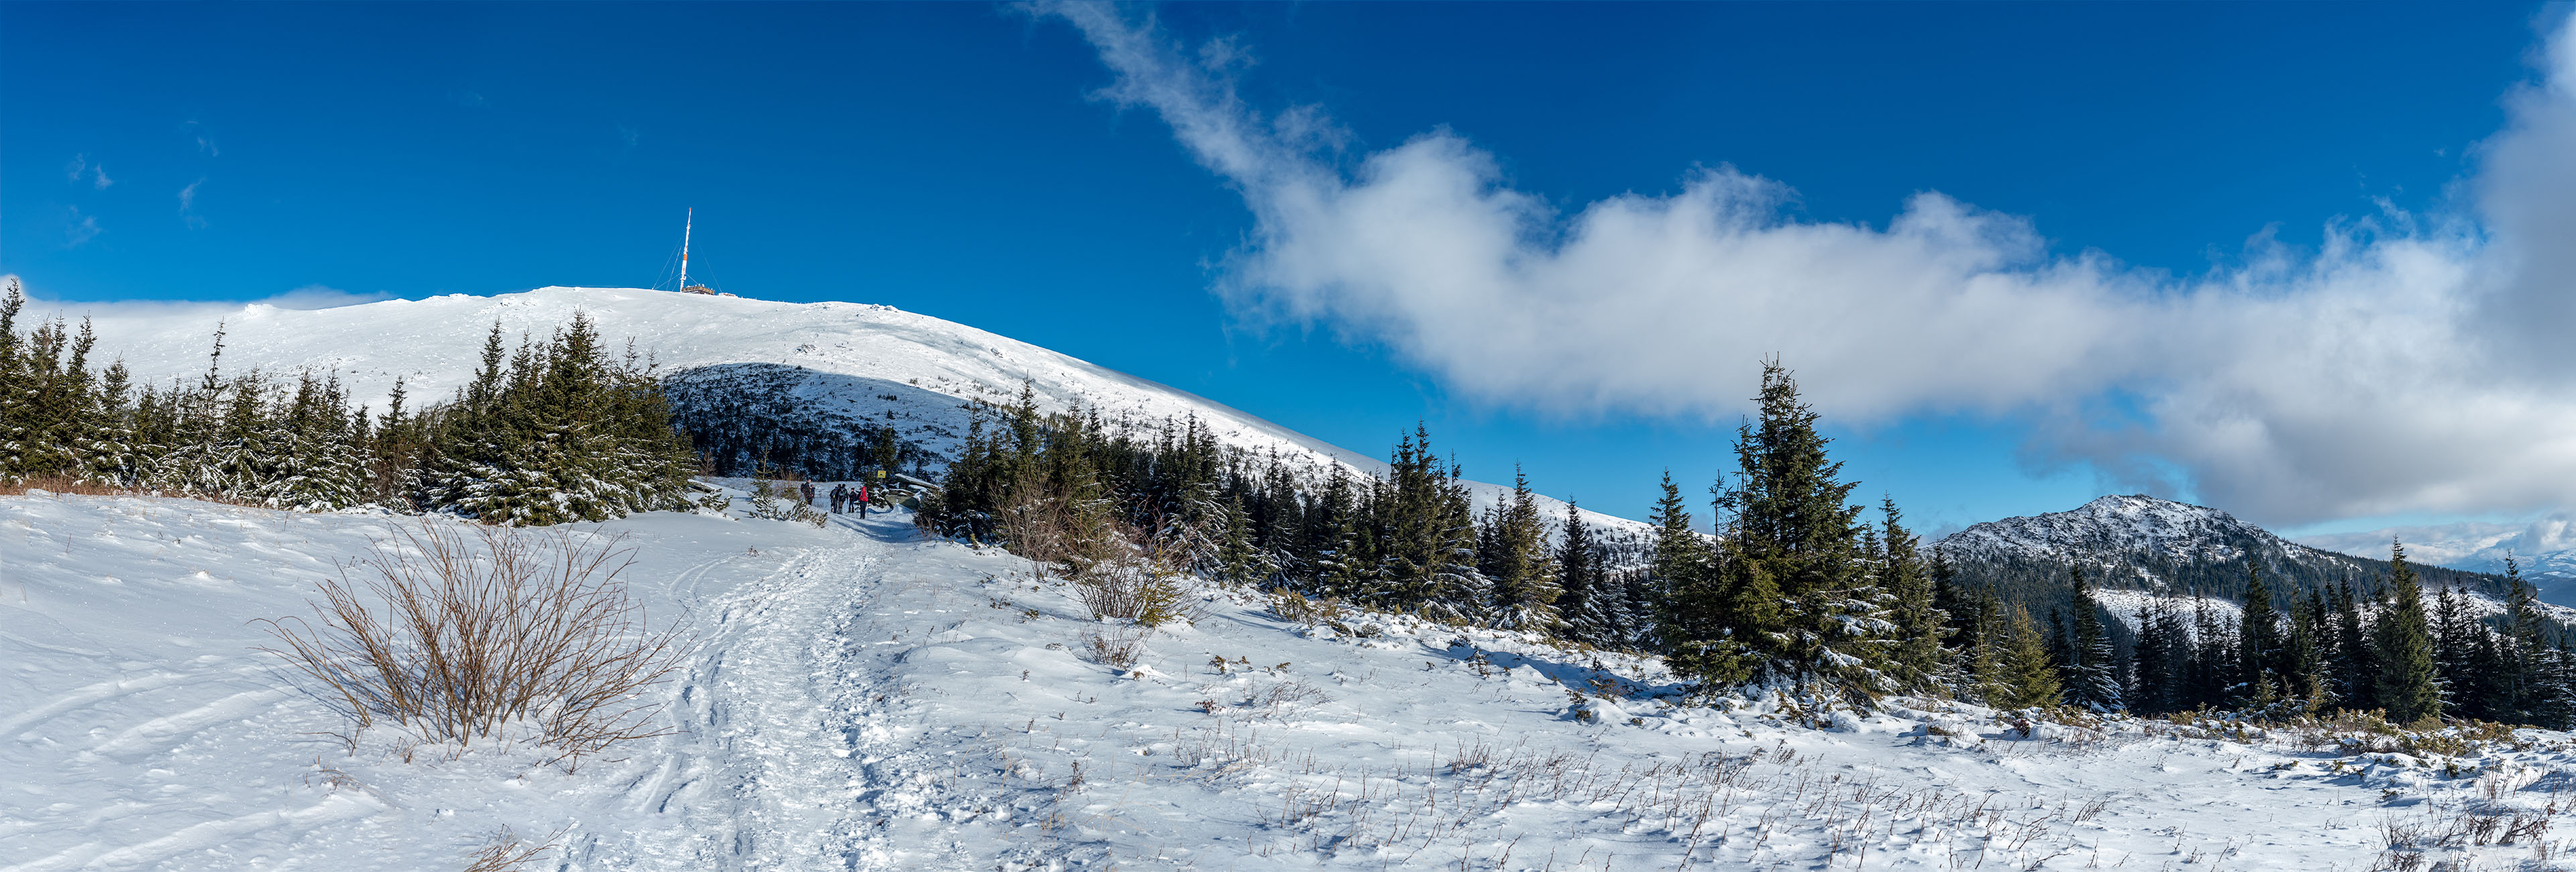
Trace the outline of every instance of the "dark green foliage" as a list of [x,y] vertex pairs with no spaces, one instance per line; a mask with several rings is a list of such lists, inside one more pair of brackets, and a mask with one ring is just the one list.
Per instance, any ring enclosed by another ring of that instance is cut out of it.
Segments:
[[1892,673],[1900,686],[1913,689],[1936,688],[1943,676],[1948,652],[1943,643],[1948,635],[1949,616],[1941,610],[1942,586],[1933,567],[1926,565],[1916,536],[1902,525],[1902,513],[1891,498],[1882,498],[1879,564],[1880,585],[1892,595],[1894,602],[1892,618],[1898,640],[1891,658]]
[[[1840,480],[1840,464],[1828,457],[1815,412],[1800,399],[1795,381],[1778,363],[1765,363],[1757,417],[1739,427],[1735,447],[1737,471],[1715,495],[1722,522],[1714,551],[1703,555],[1669,480],[1659,515],[1658,575],[1665,579],[1668,620],[1663,630],[1668,662],[1709,689],[1751,680],[1814,682],[1855,697],[1902,689],[1923,677],[1904,666],[1898,636],[1899,595],[1888,587],[1890,567],[1873,531],[1858,521],[1861,506],[1847,504],[1856,483]],[[1910,594],[1923,600],[1912,619],[1930,625],[1930,586],[1906,580]]]
[[1616,646],[1623,620],[1624,603],[1604,567],[1605,557],[1594,545],[1590,527],[1573,501],[1569,499],[1555,555],[1559,590],[1558,606],[1567,639],[1600,647]]
[[2283,678],[2289,671],[2287,646],[2281,631],[2279,615],[2273,605],[2273,599],[2263,582],[2257,562],[2247,561],[2248,578],[2237,636],[2239,661],[2238,678],[2243,699],[2270,701],[2274,695],[2292,690]]
[[2179,617],[2163,598],[2149,600],[2141,612],[2134,645],[2131,688],[2126,698],[2133,710],[2147,714],[2161,714],[2179,710],[2190,694],[2184,682],[2191,641]]
[[1557,603],[1561,597],[1560,570],[1548,541],[1548,533],[1524,474],[1516,468],[1512,495],[1490,511],[1479,529],[1479,568],[1491,586],[1495,625],[1505,628],[1553,632],[1563,623]]
[[2119,671],[2113,650],[2099,617],[2100,608],[2090,594],[2090,583],[2079,566],[2070,566],[2072,628],[2064,672],[2066,702],[2101,712],[2117,711],[2125,708]]
[[2430,630],[2422,604],[2421,589],[2400,544],[2392,544],[2390,597],[2386,611],[2372,622],[2372,643],[2378,664],[2374,680],[2376,701],[2392,722],[2407,723],[2443,714],[2438,669]]
[[572,322],[541,346],[527,341],[503,364],[504,337],[496,323],[473,382],[427,422],[430,448],[419,473],[419,505],[422,510],[453,513],[495,524],[536,525],[609,519],[634,512],[685,508],[685,482],[697,464],[685,438],[673,429],[657,383],[630,353],[623,362],[610,359],[586,314],[576,313]]
[[400,511],[447,511],[500,524],[604,519],[636,511],[682,507],[681,492],[697,461],[666,417],[658,389],[630,353],[623,363],[609,359],[584,314],[542,346],[524,343],[512,358],[497,327],[487,341],[482,369],[455,401],[414,412],[399,381],[381,418],[355,408],[336,375],[305,373],[284,380],[254,369],[227,376],[222,367],[223,333],[219,326],[206,373],[192,381],[133,391],[121,364],[92,375],[87,358],[96,340],[85,324],[77,335],[55,321],[20,336],[15,327],[25,297],[13,284],[0,306],[0,481],[53,477],[78,482],[191,494],[283,509],[324,511],[370,504]]
[[1988,685],[1987,703],[1998,708],[2013,709],[2055,705],[2063,701],[2062,685],[2056,665],[2052,662],[2043,633],[2024,608],[2015,606],[2000,630],[2002,638],[1994,655],[1995,662]]

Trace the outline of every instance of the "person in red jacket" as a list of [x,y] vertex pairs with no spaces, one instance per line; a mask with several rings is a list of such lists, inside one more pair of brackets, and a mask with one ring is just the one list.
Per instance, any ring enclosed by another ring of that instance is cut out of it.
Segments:
[[856,499],[859,514],[862,519],[866,518],[871,496],[869,486],[863,481],[858,488]]

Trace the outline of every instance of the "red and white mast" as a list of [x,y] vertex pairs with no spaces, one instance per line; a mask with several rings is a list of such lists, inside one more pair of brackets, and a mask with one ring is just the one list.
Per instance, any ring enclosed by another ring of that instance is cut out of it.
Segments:
[[681,290],[686,291],[688,287],[687,277],[688,265],[688,251],[690,235],[693,225],[693,207],[690,207],[684,219],[684,233],[683,248],[680,259],[679,285]]

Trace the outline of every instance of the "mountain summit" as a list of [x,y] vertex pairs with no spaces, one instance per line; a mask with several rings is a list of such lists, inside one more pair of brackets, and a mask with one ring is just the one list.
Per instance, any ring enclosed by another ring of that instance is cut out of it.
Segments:
[[2327,553],[2293,543],[2220,510],[2143,495],[2105,495],[2069,511],[1977,523],[1941,540],[1936,547],[1955,559],[2064,559],[2063,555],[2133,555],[2185,565],[2242,562],[2250,552],[2268,561],[2317,559]]

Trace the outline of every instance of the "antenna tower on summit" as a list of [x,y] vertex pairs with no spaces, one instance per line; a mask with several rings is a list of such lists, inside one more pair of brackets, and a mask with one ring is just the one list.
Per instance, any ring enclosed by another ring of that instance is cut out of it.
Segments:
[[683,247],[680,254],[679,275],[680,288],[682,292],[712,295],[716,293],[709,287],[702,285],[691,285],[688,280],[688,259],[690,240],[693,230],[693,217],[694,211],[693,207],[688,210],[684,219]]

